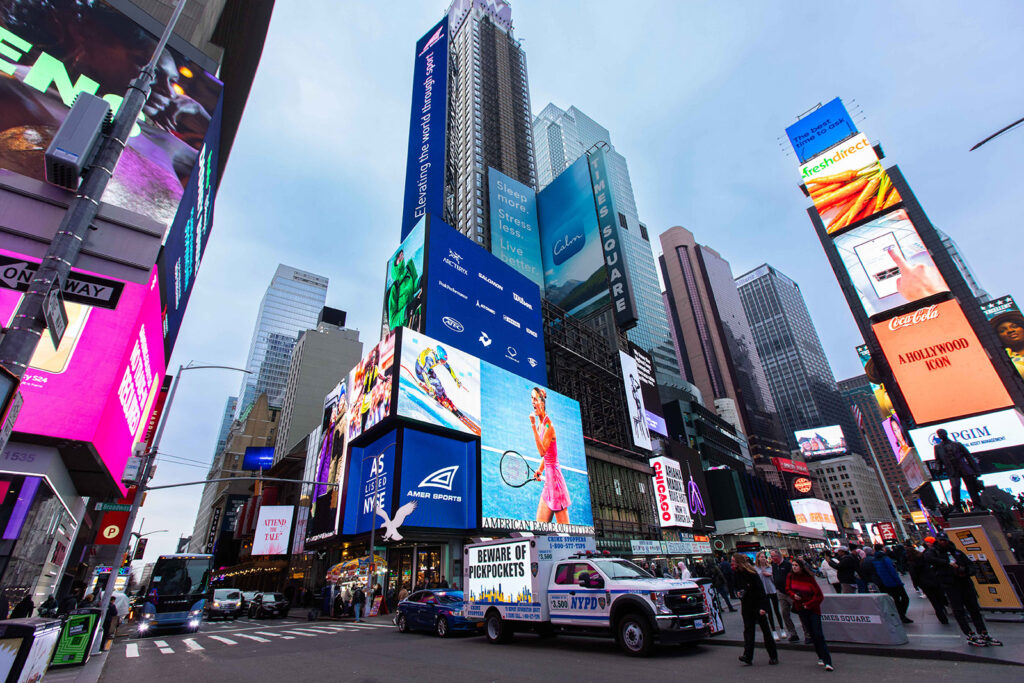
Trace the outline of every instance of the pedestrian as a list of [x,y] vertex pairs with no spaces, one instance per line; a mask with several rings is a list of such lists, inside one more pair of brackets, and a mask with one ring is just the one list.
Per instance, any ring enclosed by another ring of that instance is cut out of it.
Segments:
[[360,623],[362,619],[363,611],[365,607],[366,596],[360,584],[356,584],[352,594],[352,601],[355,623]]
[[980,494],[983,487],[978,478],[979,473],[978,468],[973,457],[964,445],[948,438],[948,432],[944,429],[939,429],[935,431],[939,441],[934,448],[935,459],[941,463],[949,477],[949,484],[953,499],[953,506],[957,512],[962,511],[961,502],[961,480],[967,489],[975,509],[982,510],[987,509],[981,500]]
[[736,597],[735,575],[729,560],[725,559],[724,555],[719,563],[719,568],[723,575],[725,581],[726,591],[729,597],[735,599]]
[[713,585],[717,593],[725,602],[730,612],[735,612],[736,610],[731,604],[728,587],[724,576],[716,560],[709,562],[710,577]]
[[879,580],[873,563],[874,557],[874,548],[867,546],[861,549],[862,554],[863,553],[858,570],[862,583],[860,592],[865,593],[871,592],[871,585],[879,586]]
[[[986,625],[981,613],[977,594],[971,577],[978,572],[974,564],[962,551],[957,550],[947,538],[940,538],[924,553],[924,559],[933,570],[946,595],[954,616],[969,645],[979,647],[1003,645],[1000,641],[994,639],[988,633]],[[972,630],[965,613],[969,613],[976,631]]]
[[38,615],[42,617],[51,617],[56,616],[57,603],[52,592],[49,596],[39,608]]
[[793,600],[793,610],[797,612],[805,633],[810,637],[818,657],[818,665],[823,666],[828,673],[834,670],[828,646],[824,636],[821,618],[821,604],[823,600],[823,594],[808,564],[803,560],[798,558],[792,563],[791,572],[787,575],[785,592]]
[[837,573],[837,578],[840,584],[842,593],[849,594],[857,592],[857,579],[856,575],[859,563],[856,555],[852,554],[847,546],[841,546],[837,549],[836,556],[837,559],[833,565],[836,569]]
[[[912,547],[907,549],[907,557],[909,572],[922,597],[927,597],[939,622],[945,625],[949,623],[948,616],[946,612],[947,601],[933,569],[925,560],[923,553]],[[929,536],[925,540],[928,547],[935,542],[935,538]]]
[[679,573],[679,578],[682,580],[688,580],[692,578],[692,574],[684,560],[680,560],[677,565]]
[[754,566],[746,555],[737,553],[732,556],[732,565],[741,605],[741,611],[744,627],[744,652],[738,659],[746,665],[752,665],[755,642],[755,627],[760,627],[765,647],[769,657],[769,664],[778,664],[778,651],[770,630],[767,614],[769,606],[763,583]]
[[59,614],[66,615],[72,611],[77,609],[82,593],[82,589],[76,585],[72,590],[70,594],[63,599],[60,604]]
[[442,575],[439,583],[439,587],[443,589],[447,589],[450,587],[448,582],[444,575]]
[[103,649],[108,650],[111,642],[116,632],[119,621],[117,609],[113,597],[111,597],[108,603],[103,623]]
[[[773,568],[767,557],[764,553],[757,553],[755,561],[755,568],[763,584],[769,606],[767,615],[773,638],[777,641],[780,637],[778,630],[782,629],[783,622],[780,610],[778,596],[778,590],[775,584]],[[787,637],[784,630],[781,637]],[[776,625],[776,618],[778,623],[778,629]]]
[[399,603],[403,601],[408,597],[409,593],[408,583],[402,585],[401,589],[398,594],[397,599]]
[[905,587],[892,559],[885,554],[885,550],[883,544],[876,544],[872,562],[873,564],[879,588],[892,597],[902,622],[906,624],[914,621],[907,616],[907,610],[909,606],[909,598],[906,592]]
[[820,567],[820,569],[827,583],[829,583],[837,594],[842,592],[842,586],[838,579],[838,573],[837,569],[838,563],[833,560],[831,551],[825,551]]
[[27,593],[11,611],[10,618],[12,619],[27,618],[31,617],[34,608],[34,604],[30,597]]
[[[771,554],[773,578],[776,587],[781,610],[781,616],[782,626],[788,634],[788,642],[799,642],[800,638],[791,616],[793,602],[785,590],[785,582],[792,566],[789,560],[783,557],[778,550],[773,550]],[[805,641],[810,639],[805,632]]]

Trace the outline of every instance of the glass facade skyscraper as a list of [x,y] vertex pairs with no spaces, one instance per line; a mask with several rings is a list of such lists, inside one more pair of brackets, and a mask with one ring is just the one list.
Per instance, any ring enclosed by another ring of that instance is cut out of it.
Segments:
[[639,316],[637,325],[627,332],[628,339],[652,355],[659,384],[681,388],[682,374],[678,364],[663,303],[657,268],[646,226],[640,222],[626,159],[612,148],[609,131],[575,107],[564,110],[549,103],[534,120],[533,127],[537,165],[537,190],[542,189],[596,144],[607,145],[606,156],[614,200],[626,228],[620,232]]
[[796,449],[794,431],[838,424],[842,427],[848,449],[862,455],[866,450],[850,408],[840,392],[798,285],[792,280],[769,265],[765,264],[735,279],[735,281],[778,414],[785,428],[790,447]]
[[325,304],[328,284],[328,278],[310,273],[282,264],[278,268],[261,302],[246,365],[249,372],[243,379],[236,410],[236,418],[262,393],[267,393],[271,406],[281,407],[287,383],[291,353],[300,333],[317,326],[318,316]]

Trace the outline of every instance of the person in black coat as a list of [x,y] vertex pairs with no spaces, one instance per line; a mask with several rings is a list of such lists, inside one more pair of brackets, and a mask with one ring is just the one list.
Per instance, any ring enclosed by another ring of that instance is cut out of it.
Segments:
[[10,615],[11,619],[27,618],[32,616],[34,604],[29,595],[26,595],[13,609]]
[[735,579],[737,593],[740,597],[741,610],[744,626],[744,652],[738,659],[746,665],[752,665],[755,643],[755,626],[760,626],[765,646],[769,656],[769,664],[778,664],[778,653],[767,617],[769,606],[763,583],[754,566],[746,555],[738,553],[733,555],[731,563]]

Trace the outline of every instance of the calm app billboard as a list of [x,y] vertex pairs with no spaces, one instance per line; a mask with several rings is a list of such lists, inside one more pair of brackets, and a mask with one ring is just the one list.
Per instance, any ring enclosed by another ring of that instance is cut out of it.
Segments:
[[544,292],[544,278],[540,242],[536,195],[533,189],[505,175],[493,168],[488,168],[491,247],[492,253],[519,272],[529,278]]
[[578,317],[583,317],[608,304],[609,291],[588,159],[585,155],[571,165],[537,195],[538,215],[541,227],[541,248],[546,298],[557,306]]
[[403,213],[401,235],[403,240],[420,219],[429,214],[443,215],[448,65],[448,20],[447,15],[417,42],[415,59]]
[[432,215],[427,230],[427,269],[425,332],[432,337],[542,385],[547,384],[540,297],[538,286],[490,253]]
[[820,153],[857,133],[857,130],[852,119],[839,98],[835,98],[818,109],[802,118],[796,123],[785,129],[800,162],[803,163]]

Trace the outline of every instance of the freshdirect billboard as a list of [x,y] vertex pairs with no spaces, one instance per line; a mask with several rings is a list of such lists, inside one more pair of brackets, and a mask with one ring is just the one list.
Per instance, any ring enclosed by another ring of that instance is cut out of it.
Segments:
[[786,128],[786,132],[800,162],[804,162],[857,133],[857,130],[852,119],[839,98],[836,98],[802,118],[796,123]]
[[493,168],[488,168],[491,250],[501,260],[537,284],[543,294],[544,278],[536,195],[533,189],[505,175]]
[[[158,40],[122,13],[102,2],[31,3],[14,0],[0,0],[0,70],[8,76],[0,80],[0,167],[39,180],[45,180],[43,155],[79,91],[103,97],[116,111],[129,85],[149,59]],[[135,130],[103,196],[103,201],[152,218],[167,226],[173,221],[222,91],[222,83],[177,52],[167,48],[157,65],[157,79]]]
[[446,126],[448,63],[448,20],[447,15],[417,42],[416,46],[404,202],[402,217],[401,236],[403,240],[422,217],[430,214],[442,217],[444,204],[444,178],[446,146]]
[[981,305],[981,307],[1020,376],[1024,379],[1024,316],[1011,296],[1003,296]]
[[1008,407],[1013,403],[957,302],[953,300],[940,303],[872,325],[874,332],[915,421],[920,425]]

